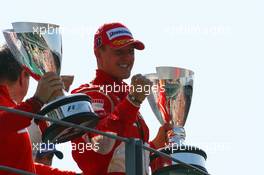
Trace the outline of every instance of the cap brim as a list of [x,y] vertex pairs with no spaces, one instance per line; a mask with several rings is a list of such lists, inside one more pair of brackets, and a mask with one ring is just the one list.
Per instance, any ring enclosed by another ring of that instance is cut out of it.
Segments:
[[114,49],[119,49],[125,47],[129,45],[134,45],[134,48],[138,50],[143,50],[145,47],[143,43],[141,41],[132,39],[130,40],[124,44],[122,45],[116,46],[112,44],[109,46]]

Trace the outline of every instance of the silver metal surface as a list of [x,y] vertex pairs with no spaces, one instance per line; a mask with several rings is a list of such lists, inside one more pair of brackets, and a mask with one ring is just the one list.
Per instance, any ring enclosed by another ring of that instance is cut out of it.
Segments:
[[45,23],[20,22],[19,22],[15,22],[17,23],[12,23],[14,29],[8,29],[3,31],[4,36],[6,40],[8,46],[15,57],[29,72],[35,79],[39,79],[45,72],[55,72],[59,74],[61,69],[62,49],[62,45],[61,36],[59,30],[59,26],[57,25]]
[[[200,167],[206,168],[205,165],[205,161],[206,161],[204,157],[201,155],[190,152],[180,152],[172,154],[171,155],[172,157],[183,162],[188,164],[202,166]],[[173,164],[177,164],[179,163],[173,162]]]
[[64,105],[60,106],[47,113],[46,116],[52,118],[60,120],[71,116],[79,113],[90,112],[94,112],[92,108],[91,103],[87,101],[76,101],[78,102],[74,102]]
[[[49,72],[54,72],[60,75],[62,56],[62,41],[59,26],[54,24],[44,23],[22,22],[12,23],[13,29],[4,30],[3,33],[6,40],[7,44],[15,58],[28,72],[31,76],[37,80],[39,80],[44,73]],[[95,114],[87,117],[88,113],[94,113],[89,100],[85,101],[76,99],[76,97],[71,98],[70,96],[64,98],[64,91],[54,97],[56,100],[52,101],[47,105],[50,111],[47,111],[47,108],[43,107],[40,113],[54,119],[66,120],[70,120],[74,123],[91,125],[93,128],[98,118]],[[57,138],[63,141],[68,141],[68,139],[73,138],[76,134],[76,137],[81,134],[80,130],[70,133],[70,128],[59,128],[59,126],[50,124],[52,125],[44,131],[43,138],[46,134],[46,140],[55,140]],[[84,113],[87,113],[86,118],[83,118]],[[62,134],[68,130],[69,134]],[[68,84],[72,84],[71,79]],[[42,111],[48,112],[46,114]],[[64,137],[61,139],[59,137]]]
[[153,87],[150,94],[148,98],[149,103],[155,115],[161,124],[168,123],[173,124],[173,133],[170,138],[170,142],[174,143],[178,143],[180,144],[184,142],[185,138],[185,133],[184,126],[187,119],[188,114],[191,103],[192,94],[193,88],[193,77],[194,73],[190,70],[176,67],[157,67],[156,69],[157,73],[150,74],[144,75],[153,82]]

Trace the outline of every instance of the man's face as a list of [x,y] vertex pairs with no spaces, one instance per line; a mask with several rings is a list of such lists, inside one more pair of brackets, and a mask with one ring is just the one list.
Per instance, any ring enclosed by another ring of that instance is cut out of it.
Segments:
[[113,77],[119,80],[121,80],[129,78],[134,62],[134,48],[133,44],[132,44],[120,49],[113,49],[106,45],[104,48],[99,50],[98,58],[98,68],[104,71]]

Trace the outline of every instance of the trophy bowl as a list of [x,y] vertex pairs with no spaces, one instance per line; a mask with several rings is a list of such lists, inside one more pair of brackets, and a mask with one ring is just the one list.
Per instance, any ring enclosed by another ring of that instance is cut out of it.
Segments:
[[[13,29],[8,29],[3,31],[4,36],[8,46],[15,58],[26,70],[37,82],[45,72],[54,72],[60,75],[62,56],[62,43],[61,36],[58,25],[46,23],[22,22],[16,22],[12,23]],[[65,95],[65,91],[57,93],[56,97],[43,107],[39,113],[47,117],[89,127],[95,127],[99,119],[92,109],[90,98],[84,94]],[[48,122],[49,127],[45,131],[42,136],[43,142],[62,143],[71,140],[84,134],[84,132],[80,130],[55,124],[56,123]],[[62,79],[68,79],[66,82],[70,85],[73,79],[65,77]]]
[[[197,147],[186,145],[185,142],[186,133],[184,128],[190,108],[193,90],[193,78],[194,72],[190,70],[182,68],[174,67],[156,67],[156,73],[146,74],[145,77],[152,81],[154,88],[151,89],[150,94],[147,98],[153,112],[161,125],[168,123],[172,126],[172,130],[168,134],[168,145],[165,147],[158,150],[165,153],[166,153],[179,160],[197,167],[205,171],[205,161],[207,157],[205,152]],[[182,169],[182,172],[189,171],[188,169],[175,162],[169,161],[154,154],[150,156],[151,162],[152,170],[154,170],[154,174],[179,174],[180,171],[176,171]]]

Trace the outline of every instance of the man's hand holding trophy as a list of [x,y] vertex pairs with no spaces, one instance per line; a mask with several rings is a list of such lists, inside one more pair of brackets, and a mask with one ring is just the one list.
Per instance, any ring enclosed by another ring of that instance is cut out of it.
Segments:
[[137,106],[139,106],[149,94],[149,91],[152,86],[152,82],[148,79],[142,75],[140,74],[136,74],[138,75],[134,75],[131,80],[130,93],[128,97],[131,102]]

